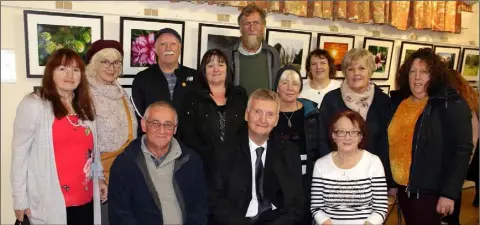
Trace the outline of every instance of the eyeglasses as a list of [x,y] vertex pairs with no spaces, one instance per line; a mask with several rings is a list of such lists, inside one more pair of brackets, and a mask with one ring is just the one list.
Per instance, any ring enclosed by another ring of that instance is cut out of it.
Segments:
[[334,130],[335,135],[339,137],[346,137],[346,136],[348,133],[350,137],[357,137],[361,135],[363,133],[360,131],[353,130],[349,131],[341,130],[336,130],[335,132]]
[[122,61],[117,61],[111,62],[107,60],[102,60],[101,63],[104,69],[105,68],[109,68],[112,64],[114,67],[114,68],[118,68],[122,65]]
[[170,131],[174,129],[177,125],[173,124],[175,123],[168,122],[162,123],[158,121],[154,120],[153,121],[149,121],[145,119],[145,120],[149,126],[155,129],[159,129],[162,125],[165,129]]

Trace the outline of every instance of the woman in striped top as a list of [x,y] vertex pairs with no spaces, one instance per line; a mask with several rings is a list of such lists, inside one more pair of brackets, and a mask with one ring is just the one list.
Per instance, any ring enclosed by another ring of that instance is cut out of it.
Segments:
[[320,225],[339,224],[383,224],[388,210],[387,186],[383,167],[379,157],[362,149],[365,142],[366,123],[359,113],[349,110],[336,113],[328,129],[329,131],[329,138],[333,149],[336,150],[317,160],[314,166],[311,190],[311,209],[313,217],[316,223]]

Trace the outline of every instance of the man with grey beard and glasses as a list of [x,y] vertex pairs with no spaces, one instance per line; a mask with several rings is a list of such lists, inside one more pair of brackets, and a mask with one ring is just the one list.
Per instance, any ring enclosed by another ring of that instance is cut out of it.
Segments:
[[234,73],[234,84],[244,87],[249,94],[258,89],[272,89],[277,71],[280,67],[280,59],[278,51],[264,41],[264,36],[266,24],[266,12],[253,3],[246,6],[242,11],[238,17],[238,22],[241,34],[240,40],[226,53],[229,58],[229,62]]
[[[200,75],[197,70],[184,66],[179,63],[179,58],[181,54],[182,44],[182,38],[176,31],[170,28],[163,28],[154,34],[156,59],[157,63],[150,66],[136,75],[133,81],[132,90],[132,95],[133,101],[137,115],[139,125],[141,120],[141,115],[144,115],[145,110],[151,103],[159,101],[165,101],[173,105],[177,111],[181,111],[181,107],[185,93],[187,93],[190,88],[196,84],[197,77]],[[138,135],[143,134],[139,126]]]

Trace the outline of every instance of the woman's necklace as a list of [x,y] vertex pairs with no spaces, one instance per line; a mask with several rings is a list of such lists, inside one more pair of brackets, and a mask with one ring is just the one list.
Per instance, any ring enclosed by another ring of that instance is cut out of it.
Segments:
[[282,113],[287,119],[287,124],[290,129],[292,126],[291,119],[296,111],[298,111],[298,104],[296,101],[296,110],[293,112],[292,113],[289,118],[285,113],[286,112],[282,112]]
[[67,114],[67,117],[66,115],[67,120],[74,128],[75,131],[77,127],[81,127],[85,128],[85,134],[87,137],[90,133],[90,130],[87,125],[87,124],[83,122],[80,118],[78,118],[78,122],[76,123],[75,123],[68,117],[73,116],[78,116],[78,114]]

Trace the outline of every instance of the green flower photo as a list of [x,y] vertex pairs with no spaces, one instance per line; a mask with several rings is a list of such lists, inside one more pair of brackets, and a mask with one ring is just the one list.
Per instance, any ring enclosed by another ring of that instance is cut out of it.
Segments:
[[42,66],[46,65],[47,59],[55,50],[66,47],[75,50],[82,58],[85,57],[87,51],[91,44],[92,27],[71,26],[57,25],[41,24],[37,24],[38,53],[39,65]]

